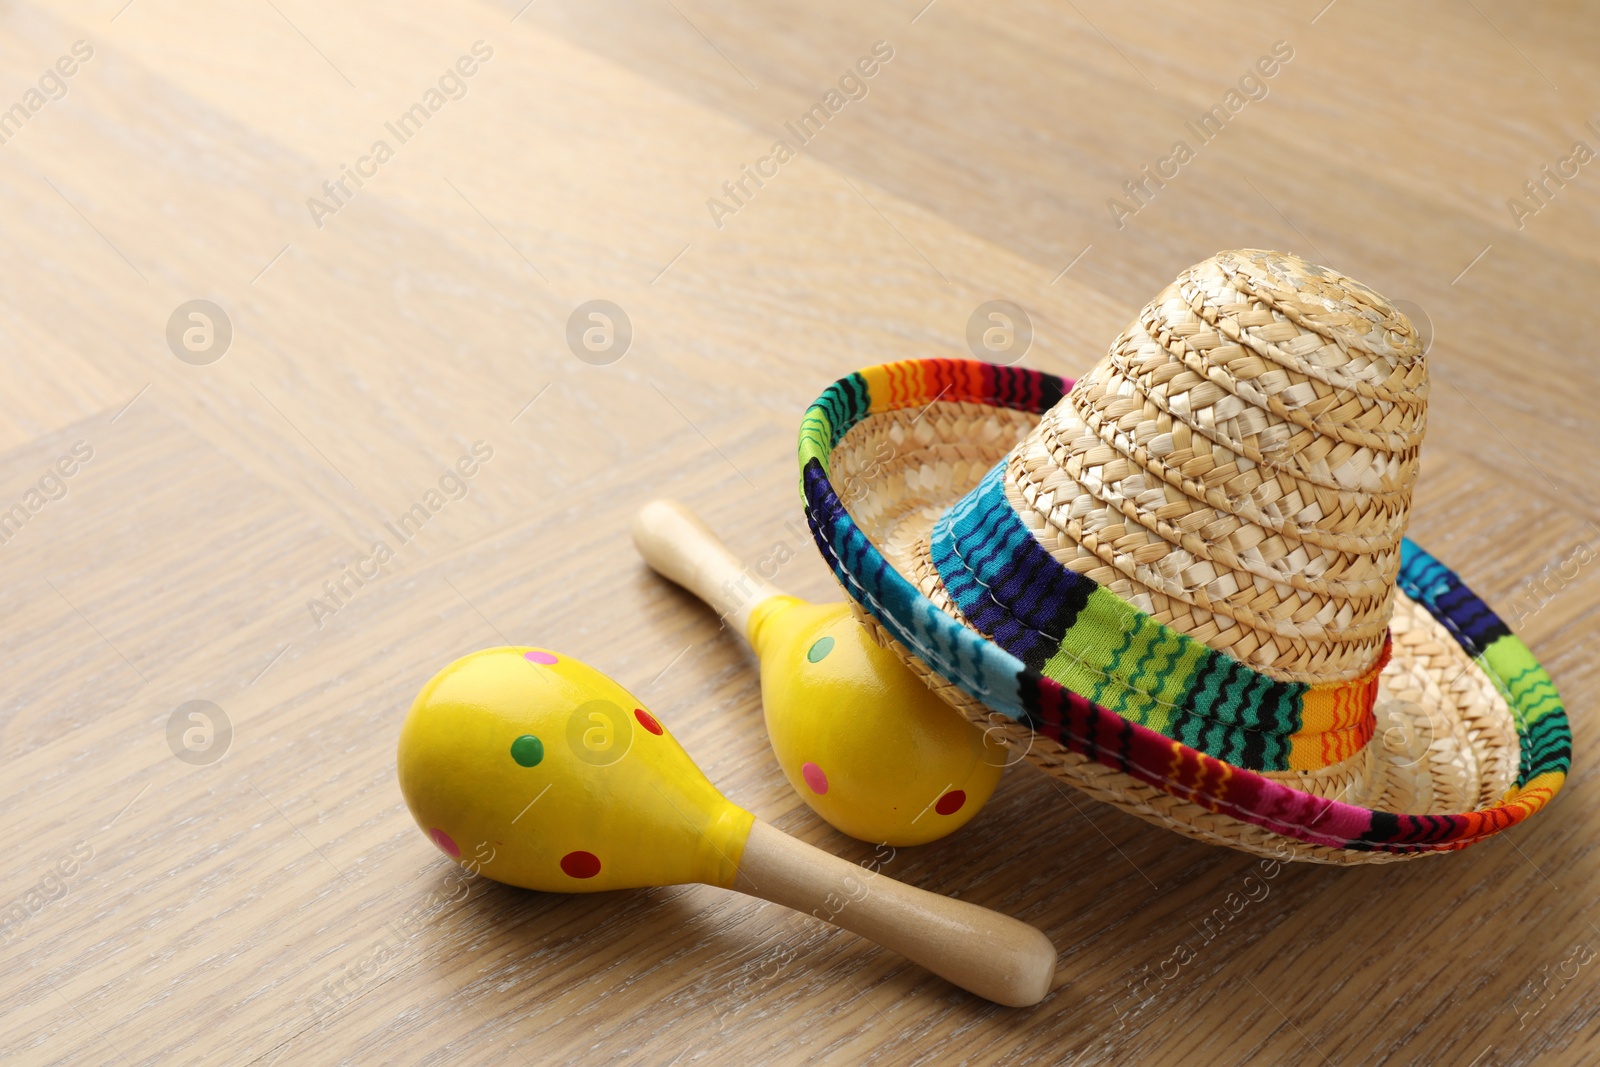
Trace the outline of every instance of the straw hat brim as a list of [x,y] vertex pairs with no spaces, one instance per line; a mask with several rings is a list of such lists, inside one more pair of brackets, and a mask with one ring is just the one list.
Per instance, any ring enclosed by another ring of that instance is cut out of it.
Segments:
[[1571,732],[1553,684],[1522,643],[1454,574],[1408,540],[1404,544],[1392,623],[1393,653],[1380,678],[1375,736],[1358,755],[1321,771],[1257,772],[1217,759],[1072,693],[964,624],[922,556],[931,524],[1005,457],[1073,383],[1052,375],[971,360],[910,360],[866,369],[833,384],[808,411],[800,433],[801,491],[817,545],[870,630],[939,694],[973,721],[990,728],[1041,769],[1132,814],[1199,839],[1269,856],[1344,864],[1395,860],[1465,847],[1530,817],[1557,793],[1570,766]]

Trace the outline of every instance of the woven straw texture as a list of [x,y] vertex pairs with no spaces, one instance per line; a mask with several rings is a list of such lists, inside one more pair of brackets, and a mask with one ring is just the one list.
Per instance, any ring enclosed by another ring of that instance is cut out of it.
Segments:
[[[819,545],[873,633],[968,718],[1002,734],[1027,760],[1110,804],[1203,841],[1326,863],[1386,862],[1468,845],[1537,811],[1561,785],[1570,756],[1570,732],[1550,680],[1498,619],[1447,570],[1403,539],[1425,419],[1427,372],[1414,327],[1386,301],[1352,280],[1278,252],[1225,252],[1186,271],[1147,306],[1076,386],[1031,372],[946,360],[883,365],[837,383],[808,413],[801,440],[802,488]],[[1201,751],[1111,725],[1120,716]],[[1290,801],[1296,793],[1336,803]]]
[[1022,448],[1014,485],[1040,521],[1023,518],[1064,566],[1090,577],[1158,620],[1277,678],[1311,682],[1354,677],[1374,662],[1388,623],[1425,418],[1427,375],[1418,338],[1410,321],[1359,283],[1284,254],[1243,251],[1221,254],[1186,271],[1143,310],[1103,359],[1044,420]]

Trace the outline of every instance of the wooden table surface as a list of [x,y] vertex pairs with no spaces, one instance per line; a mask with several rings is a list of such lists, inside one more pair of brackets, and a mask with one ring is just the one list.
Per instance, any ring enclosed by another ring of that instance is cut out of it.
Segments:
[[[7,1063],[467,1063],[1564,1064],[1600,1057],[1600,789],[1594,776],[1600,375],[1588,322],[1600,283],[1600,20],[1595,5],[1297,0],[1284,5],[929,0],[367,3],[21,0],[0,6],[0,346],[0,534],[4,864],[0,871],[0,1059]],[[416,688],[449,659],[489,644],[545,643],[599,666],[650,703],[728,796],[789,832],[853,860],[873,856],[799,803],[770,757],[752,656],[702,605],[643,568],[626,535],[631,513],[657,494],[693,505],[744,560],[777,559],[781,586],[813,599],[839,596],[801,526],[794,449],[799,415],[826,383],[889,358],[968,355],[967,319],[987,299],[1016,301],[1033,325],[1023,364],[1075,376],[1179,269],[1230,246],[1290,249],[1410,302],[1432,331],[1433,410],[1411,532],[1510,619],[1553,675],[1572,714],[1578,758],[1565,792],[1531,823],[1466,852],[1409,864],[1343,870],[1295,865],[1181,968],[1173,955],[1255,864],[1251,857],[1183,840],[1014,767],[981,817],[942,843],[897,852],[886,873],[1032,921],[1059,946],[1063,984],[1036,1009],[999,1009],[823,923],[708,887],[555,897],[463,878],[414,827],[395,784],[396,731]],[[622,308],[633,336],[599,353],[568,347],[568,316],[596,298]],[[421,503],[429,521],[403,540],[385,526]],[[445,478],[476,443],[491,454],[466,481]],[[210,338],[183,305],[212,300]]]

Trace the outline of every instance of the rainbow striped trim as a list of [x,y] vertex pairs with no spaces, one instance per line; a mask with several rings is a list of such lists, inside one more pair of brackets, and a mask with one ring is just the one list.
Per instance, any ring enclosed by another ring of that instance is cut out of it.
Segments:
[[1252,770],[1316,770],[1356,754],[1373,736],[1379,675],[1390,654],[1387,640],[1375,665],[1357,680],[1316,686],[1275,680],[1153,619],[1096,582],[1059,564],[1028,530],[1005,495],[1003,460],[965,497],[940,518],[932,530],[931,557],[946,589],[970,625],[1036,671],[1099,705],[1215,758]]
[[[881,555],[850,518],[828,479],[828,462],[833,448],[848,430],[869,415],[948,398],[1042,414],[1058,401],[1072,383],[1040,372],[957,360],[907,361],[869,368],[836,383],[807,411],[800,433],[801,492],[818,547],[849,594],[926,664],[980,701],[1065,746],[1173,795],[1299,840],[1358,851],[1408,852],[1459,849],[1515,824],[1543,807],[1559,789],[1570,766],[1571,736],[1563,706],[1550,679],[1521,642],[1454,574],[1408,540],[1403,544],[1399,588],[1438,619],[1505,697],[1512,712],[1522,752],[1515,784],[1497,803],[1475,812],[1433,816],[1384,812],[1306,794],[1186,742],[1186,737],[1212,746],[1206,729],[1184,731],[1176,716],[1136,721],[1069,687],[1042,666],[1035,669],[1009,649],[958,622],[927,599]],[[1293,765],[1297,734],[1338,732],[1349,711],[1303,699],[1298,729],[1289,735],[1287,760]],[[1280,733],[1291,721],[1241,706],[1229,710],[1235,731],[1269,723]],[[1081,612],[1071,628],[1090,622]],[[1263,740],[1258,747],[1264,761],[1269,747]],[[1235,745],[1242,760],[1250,745]],[[1092,607],[1097,588],[1084,599]],[[1151,649],[1138,651],[1135,664]]]
[[979,403],[1038,413],[1049,410],[1063,397],[1071,382],[1035,371],[993,365],[973,360],[930,359],[902,361],[869,367],[835,383],[807,411],[802,422],[799,444],[802,471],[810,459],[817,459],[826,471],[833,448],[850,427],[869,415],[930,404],[936,400]]

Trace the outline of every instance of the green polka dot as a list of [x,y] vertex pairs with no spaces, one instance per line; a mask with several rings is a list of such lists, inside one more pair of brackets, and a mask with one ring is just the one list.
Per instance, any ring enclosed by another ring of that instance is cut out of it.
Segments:
[[831,652],[835,644],[833,636],[824,636],[816,641],[808,650],[807,659],[813,663],[819,662]]
[[511,756],[520,765],[524,767],[534,767],[542,761],[544,754],[544,747],[540,739],[532,735],[523,735],[515,740],[511,746]]

